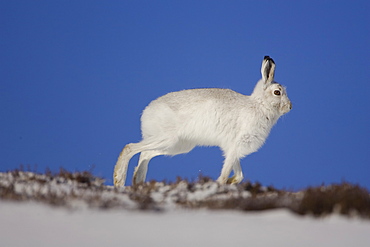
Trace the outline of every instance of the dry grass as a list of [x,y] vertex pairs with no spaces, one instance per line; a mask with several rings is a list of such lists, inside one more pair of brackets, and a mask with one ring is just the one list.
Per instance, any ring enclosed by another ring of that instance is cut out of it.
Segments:
[[176,208],[187,208],[191,209],[204,208],[215,210],[222,209],[248,211],[257,211],[284,208],[300,215],[311,215],[317,217],[324,216],[334,213],[350,216],[357,216],[370,219],[370,194],[368,190],[359,186],[344,182],[343,183],[309,188],[296,192],[281,190],[271,187],[265,187],[258,183],[245,182],[239,185],[220,185],[208,177],[201,177],[195,182],[190,182],[179,178],[173,183],[159,182],[153,181],[129,187],[118,189],[103,184],[105,180],[93,176],[89,171],[72,173],[62,169],[57,174],[47,171],[43,174],[16,170],[0,174],[0,199],[14,201],[35,201],[57,206],[72,208],[86,207],[103,209],[156,210],[168,210]]

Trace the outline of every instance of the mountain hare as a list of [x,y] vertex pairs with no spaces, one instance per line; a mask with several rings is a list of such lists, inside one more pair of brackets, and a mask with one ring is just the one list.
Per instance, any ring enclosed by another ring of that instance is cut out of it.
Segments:
[[[217,146],[221,148],[225,158],[220,177],[216,180],[221,184],[230,183],[241,183],[243,175],[240,165],[240,159],[258,150],[264,143],[271,129],[280,117],[291,110],[292,106],[284,87],[274,81],[275,62],[266,55],[263,60],[261,69],[262,79],[259,80],[250,96],[243,95],[229,89],[208,88],[202,89],[192,89],[169,93],[151,102],[144,110],[141,119],[142,141],[138,143],[131,143],[126,145],[120,154],[114,170],[114,183],[116,187],[124,186],[129,161],[133,155],[141,152],[138,165],[135,169],[133,180],[133,185],[145,181],[149,161],[154,157],[160,155],[175,155],[189,152],[196,146]],[[232,169],[235,175],[229,178]]]

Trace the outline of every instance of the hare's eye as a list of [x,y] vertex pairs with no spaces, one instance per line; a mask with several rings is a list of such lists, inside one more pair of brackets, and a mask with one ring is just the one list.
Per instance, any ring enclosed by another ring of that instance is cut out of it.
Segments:
[[274,94],[278,96],[282,94],[281,93],[279,90],[275,90],[274,93]]

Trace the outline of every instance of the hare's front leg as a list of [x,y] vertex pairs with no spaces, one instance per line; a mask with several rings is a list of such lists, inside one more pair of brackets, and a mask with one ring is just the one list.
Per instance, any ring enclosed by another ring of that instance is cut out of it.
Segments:
[[234,173],[234,176],[233,176],[227,180],[227,184],[238,184],[242,181],[244,177],[243,176],[242,170],[240,165],[240,161],[238,159],[238,161],[234,163],[233,169]]
[[[220,177],[216,181],[222,184],[231,183],[239,183],[243,178],[240,165],[239,158],[236,157],[231,155],[226,155],[224,163],[222,168]],[[236,175],[229,179],[229,175],[230,175],[232,169],[234,169],[235,174]]]

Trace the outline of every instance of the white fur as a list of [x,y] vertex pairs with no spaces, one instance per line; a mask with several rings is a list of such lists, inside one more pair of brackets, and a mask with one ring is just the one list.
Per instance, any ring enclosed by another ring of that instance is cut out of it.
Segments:
[[[261,69],[262,79],[258,81],[252,94],[247,96],[228,89],[209,88],[203,89],[192,89],[169,93],[151,102],[144,110],[141,118],[142,142],[127,144],[121,152],[114,170],[114,185],[118,187],[124,186],[129,161],[132,156],[140,152],[139,162],[134,174],[133,183],[136,184],[145,181],[148,164],[151,158],[160,155],[173,155],[190,152],[195,146],[219,146],[223,152],[225,157],[224,164],[218,182],[223,183],[238,183],[242,181],[243,176],[239,160],[247,155],[257,151],[264,143],[271,129],[280,116],[290,111],[292,106],[284,87],[274,81],[275,62],[267,56],[263,60]],[[229,179],[230,171],[234,169],[234,176]],[[273,94],[277,89],[281,95]]]

